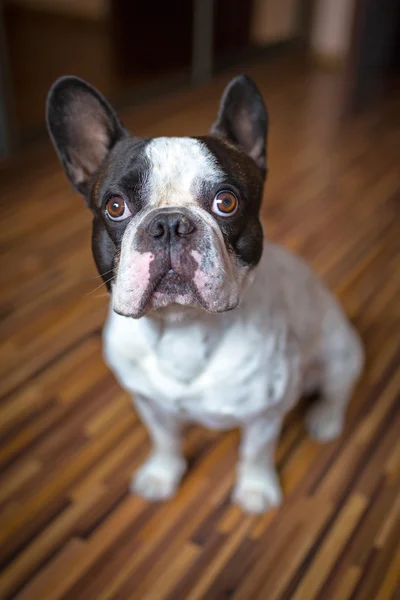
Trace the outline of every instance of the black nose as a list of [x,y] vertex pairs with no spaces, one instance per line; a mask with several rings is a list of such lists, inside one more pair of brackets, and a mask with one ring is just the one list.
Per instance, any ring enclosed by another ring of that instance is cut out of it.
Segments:
[[151,237],[160,239],[160,241],[175,240],[191,234],[196,230],[196,227],[186,214],[178,212],[168,212],[160,211],[151,221],[148,226],[148,232]]

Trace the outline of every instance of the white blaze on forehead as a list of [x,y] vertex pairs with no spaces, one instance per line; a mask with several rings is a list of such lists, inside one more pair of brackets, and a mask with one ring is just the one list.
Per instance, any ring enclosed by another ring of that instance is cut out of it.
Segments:
[[148,180],[149,206],[175,206],[192,204],[196,202],[196,195],[200,190],[199,185],[202,180],[211,183],[216,183],[222,179],[224,174],[212,153],[198,140],[190,138],[174,138],[160,137],[151,141],[145,148],[145,154],[150,163],[150,171]]

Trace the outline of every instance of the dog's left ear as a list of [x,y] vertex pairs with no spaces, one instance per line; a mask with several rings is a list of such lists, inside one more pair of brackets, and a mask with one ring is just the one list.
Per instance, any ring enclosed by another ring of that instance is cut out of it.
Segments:
[[266,148],[268,124],[268,114],[261,95],[252,79],[244,75],[240,75],[231,81],[226,88],[221,100],[218,116],[211,129],[211,133],[224,138],[232,143],[241,147],[256,163],[265,177],[267,171],[266,158]]
[[120,123],[116,114],[101,93],[84,81],[76,77],[67,76],[57,80],[49,92],[46,109],[46,118],[48,128],[51,138],[66,172],[73,186],[83,195],[87,195],[90,180],[116,142],[127,134]]

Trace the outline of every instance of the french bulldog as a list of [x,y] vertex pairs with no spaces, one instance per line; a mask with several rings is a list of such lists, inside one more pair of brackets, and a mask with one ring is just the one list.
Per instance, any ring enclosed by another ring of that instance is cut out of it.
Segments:
[[131,394],[137,410],[150,435],[154,449],[132,480],[132,491],[154,501],[169,499],[176,493],[187,466],[181,447],[184,424],[193,423],[220,430],[239,428],[242,436],[233,499],[246,511],[259,514],[281,503],[282,492],[274,464],[274,454],[284,417],[305,392],[319,391],[319,401],[311,406],[305,420],[309,435],[325,443],[342,433],[347,405],[363,367],[363,349],[358,335],[348,321],[340,305],[313,271],[301,260],[283,248],[264,239],[260,213],[266,170],[268,114],[259,90],[249,77],[242,75],[232,80],[224,91],[218,113],[208,136],[143,138],[130,136],[105,98],[91,86],[76,77],[61,77],[51,88],[47,102],[47,122],[51,139],[72,185],[84,198],[93,215],[92,250],[96,266],[110,293],[109,312],[103,335],[105,359],[123,388]]

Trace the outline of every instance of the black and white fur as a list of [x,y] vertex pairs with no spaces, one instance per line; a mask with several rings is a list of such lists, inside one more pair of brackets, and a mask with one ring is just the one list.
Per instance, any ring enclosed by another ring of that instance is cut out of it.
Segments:
[[[72,184],[84,197],[93,214],[93,253],[99,272],[107,281],[114,272],[115,278],[109,283],[110,309],[104,332],[104,357],[123,387],[132,395],[136,407],[152,438],[153,452],[134,477],[131,489],[150,499],[159,500],[173,496],[187,467],[181,449],[182,426],[191,421],[216,429],[240,428],[242,436],[234,498],[247,512],[262,512],[281,502],[281,491],[274,465],[274,453],[284,417],[304,392],[319,389],[322,397],[307,415],[308,432],[322,441],[329,441],[342,432],[346,408],[364,363],[360,341],[334,298],[305,263],[281,248],[264,240],[259,215],[266,168],[267,111],[256,87],[250,79],[240,75],[229,84],[222,98],[219,114],[208,137],[144,139],[130,136],[100,93],[76,77],[58,79],[50,92],[46,111],[50,135]],[[221,215],[212,210],[219,190],[227,190],[239,200],[237,210],[231,215]],[[114,222],[105,209],[110,198],[118,198],[124,207],[123,218]]]

